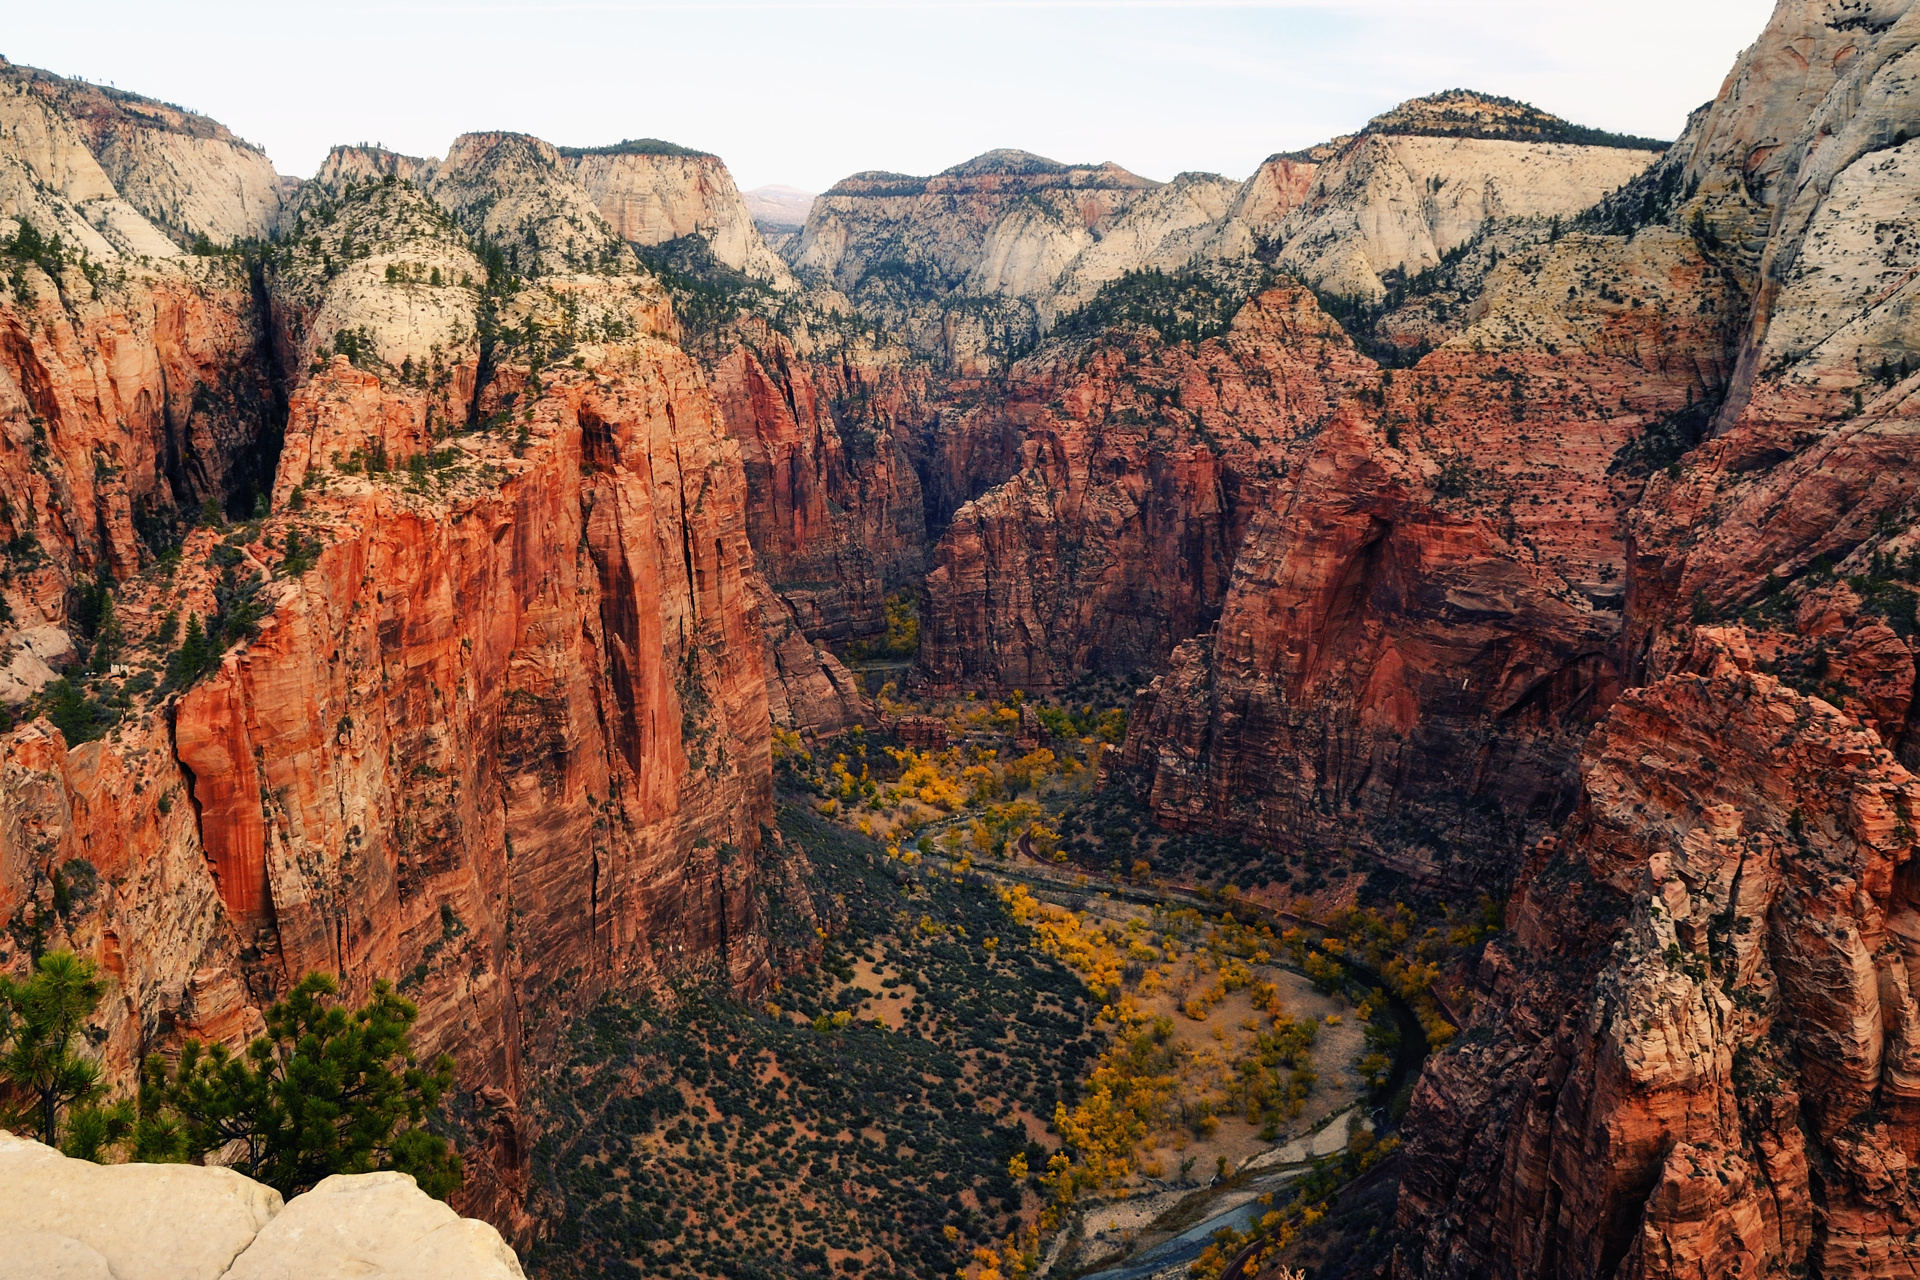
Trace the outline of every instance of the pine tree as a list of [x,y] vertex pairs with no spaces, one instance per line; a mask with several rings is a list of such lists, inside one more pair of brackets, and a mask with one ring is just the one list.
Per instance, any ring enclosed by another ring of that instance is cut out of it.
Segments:
[[65,950],[42,955],[30,980],[20,984],[0,974],[0,1088],[13,1099],[22,1119],[35,1123],[43,1143],[56,1146],[62,1112],[94,1103],[104,1092],[99,1066],[78,1054],[76,1043],[87,1020],[108,987],[90,962]]
[[293,1196],[332,1174],[394,1169],[413,1174],[422,1189],[442,1200],[461,1184],[461,1161],[444,1139],[420,1127],[453,1080],[453,1061],[444,1054],[423,1069],[413,1058],[409,1034],[418,1010],[381,980],[365,1005],[350,1011],[333,1002],[337,984],[325,974],[311,973],[267,1013],[267,1032],[236,1057],[220,1044],[206,1047],[188,1040],[172,1073],[156,1054],[143,1067],[140,1132],[134,1158],[146,1160],[202,1160],[215,1153],[232,1152],[229,1166]]
[[211,647],[207,632],[199,616],[195,615],[189,618],[186,633],[179,648],[168,661],[167,684],[176,687],[183,687],[192,683],[207,666]]

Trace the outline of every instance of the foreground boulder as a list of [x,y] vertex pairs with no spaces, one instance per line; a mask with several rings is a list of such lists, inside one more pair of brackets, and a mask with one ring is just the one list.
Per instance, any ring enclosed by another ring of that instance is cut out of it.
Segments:
[[524,1276],[515,1255],[491,1225],[461,1216],[419,1190],[410,1175],[390,1172],[333,1176],[287,1203],[277,1191],[225,1168],[184,1165],[99,1165],[67,1158],[47,1146],[0,1131],[0,1275],[50,1280],[259,1280],[382,1277],[392,1280],[509,1280]]

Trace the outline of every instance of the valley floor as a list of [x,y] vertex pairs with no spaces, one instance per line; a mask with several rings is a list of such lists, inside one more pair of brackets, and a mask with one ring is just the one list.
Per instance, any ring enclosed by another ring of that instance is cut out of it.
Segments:
[[[574,1031],[569,1065],[546,1088],[547,1134],[534,1153],[540,1212],[554,1227],[528,1258],[535,1276],[943,1276],[1142,1275],[1171,1268],[1216,1276],[1243,1241],[1324,1217],[1331,1190],[1393,1149],[1370,1132],[1393,1121],[1424,1045],[1404,975],[1412,912],[1345,911],[1316,924],[1311,896],[1269,906],[1289,880],[1323,889],[1325,872],[1153,828],[1116,788],[1099,786],[1099,705],[1026,704],[1023,729],[1095,727],[1021,742],[1023,706],[976,701],[939,707],[888,700],[891,718],[946,714],[955,743],[916,751],[887,734],[858,732],[788,750],[775,858],[803,859],[819,936],[806,937],[776,893],[763,902],[772,933],[806,961],[764,1000],[744,1004],[716,984],[690,983],[660,1005],[605,1004]],[[1222,857],[1249,882],[1205,883]]]

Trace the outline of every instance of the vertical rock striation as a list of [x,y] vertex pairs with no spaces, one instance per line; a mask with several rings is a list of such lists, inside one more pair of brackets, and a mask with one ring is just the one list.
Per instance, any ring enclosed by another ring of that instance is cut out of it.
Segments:
[[[67,944],[100,958],[117,983],[99,1022],[111,1078],[189,1035],[238,1042],[260,1026],[259,1007],[312,968],[338,974],[350,999],[387,977],[421,1006],[417,1047],[458,1058],[469,1211],[523,1230],[527,1149],[539,1122],[523,1109],[527,1082],[571,1014],[608,993],[658,988],[674,975],[705,975],[747,990],[767,982],[761,830],[771,820],[769,678],[833,684],[830,658],[766,652],[766,596],[749,540],[745,470],[704,375],[677,345],[673,308],[545,144],[514,134],[461,138],[444,163],[406,167],[344,152],[291,212],[290,230],[251,279],[228,258],[183,257],[138,267],[101,234],[86,263],[17,263],[0,295],[0,512],[10,524],[4,590],[15,628],[81,635],[77,587],[113,581],[119,666],[98,678],[127,711],[107,737],[71,746],[42,720],[0,738],[0,964],[18,968],[37,947]],[[70,118],[29,101],[16,118],[46,124],[6,156],[30,175],[81,175],[32,188],[63,225],[90,226],[80,205],[117,199]],[[207,618],[218,661],[176,696],[152,689],[181,621]],[[209,502],[251,522],[210,529],[182,516]]]
[[1371,368],[1303,289],[1275,289],[1248,303],[1225,336],[1194,346],[1138,333],[1125,342],[1054,346],[1019,369],[1006,392],[944,427],[938,457],[943,491],[963,499],[933,551],[920,671],[932,687],[1062,687],[1083,670],[1122,672],[1149,668],[1216,617],[1248,525],[1292,483],[1303,443],[1328,426],[1343,396],[1368,379]]
[[845,349],[804,355],[790,337],[760,325],[716,362],[711,373],[718,408],[743,454],[748,496],[747,523],[761,569],[810,639],[841,641],[884,632],[884,593],[920,578],[927,529],[920,480],[914,461],[931,415],[926,373],[881,350]]

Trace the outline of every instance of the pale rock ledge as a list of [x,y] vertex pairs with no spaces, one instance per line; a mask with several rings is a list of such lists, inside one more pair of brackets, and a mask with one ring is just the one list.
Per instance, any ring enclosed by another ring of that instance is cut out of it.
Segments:
[[287,1203],[275,1190],[227,1169],[186,1165],[98,1165],[68,1158],[41,1144],[0,1131],[0,1280],[347,1280],[525,1280],[516,1256],[491,1225],[459,1215],[417,1189],[412,1176],[393,1172],[332,1176]]

